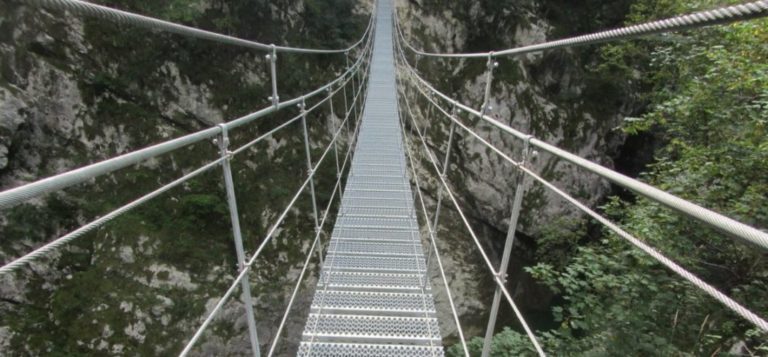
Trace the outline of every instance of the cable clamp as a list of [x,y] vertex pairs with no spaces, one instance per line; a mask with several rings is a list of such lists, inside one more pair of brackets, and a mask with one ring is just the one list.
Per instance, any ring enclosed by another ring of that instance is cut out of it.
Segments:
[[508,283],[507,282],[507,277],[508,277],[506,273],[502,272],[496,272],[494,275],[504,284]]

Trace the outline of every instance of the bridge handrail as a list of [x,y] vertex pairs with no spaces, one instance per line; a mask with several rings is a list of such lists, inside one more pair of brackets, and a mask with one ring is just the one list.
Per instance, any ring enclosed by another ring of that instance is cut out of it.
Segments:
[[[451,190],[444,175],[440,171],[439,165],[434,155],[429,148],[424,135],[418,127],[415,121],[415,117],[412,112],[406,95],[403,95],[407,110],[413,126],[419,137],[424,150],[428,158],[434,169],[439,182],[453,204],[462,221],[467,229],[485,264],[494,277],[494,283],[503,293],[521,325],[525,331],[534,348],[539,356],[545,356],[545,354],[532,330],[531,330],[517,305],[514,301],[506,288],[504,280],[501,279],[500,273],[493,266],[488,255],[479,240],[476,234],[470,224],[468,219],[461,208],[455,196]],[[467,355],[469,351],[463,346]]]
[[[309,113],[313,111],[342,89],[353,77],[347,75],[348,71],[336,80],[307,95],[281,103],[277,109],[271,107],[227,123],[179,138],[175,139],[98,163],[68,172],[0,193],[0,203],[6,197],[17,198],[31,190],[39,195],[51,190],[41,190],[37,187],[43,186],[52,181],[52,186],[58,184],[68,186],[54,181],[60,178],[71,181],[80,180],[74,184],[116,170],[192,143],[216,136],[224,130],[242,125],[256,118],[286,107],[290,104],[299,103],[324,91],[329,93],[305,112]],[[124,213],[201,174],[221,163],[223,159],[219,158],[177,179],[74,230],[0,267],[0,275],[10,273],[23,266],[47,254],[93,230],[105,224]],[[232,156],[239,154],[255,144],[302,118],[301,113],[238,148],[231,153]],[[354,67],[350,67],[350,71],[357,70],[365,57],[364,52]],[[339,79],[343,79],[338,88],[333,88]],[[370,52],[370,48],[366,48],[366,52]]]
[[763,330],[768,332],[768,322],[759,316],[702,280],[656,250],[609,220],[588,207],[517,161],[513,160],[509,156],[474,132],[464,124],[454,118],[421,88],[415,86],[423,96],[445,116],[465,131],[477,139],[484,145],[499,155],[506,161],[563,198],[605,226],[673,271],[707,293],[744,318]]
[[[0,209],[8,208],[21,202],[47,193],[65,188],[143,161],[216,136],[222,132],[222,126],[213,126],[190,134],[105,160],[4,191],[0,193]],[[273,105],[223,124],[224,129],[229,130],[245,125],[257,119],[297,104],[302,101],[316,96],[344,80],[350,75],[356,73],[365,57],[361,55],[342,75],[320,87],[306,94]]]
[[[422,213],[424,223],[427,229],[427,233],[429,238],[430,252],[434,252],[439,272],[444,285],[446,294],[454,321],[457,328],[459,340],[465,353],[465,357],[469,357],[468,350],[465,337],[451,291],[446,276],[439,250],[436,243],[435,233],[436,225],[433,231],[433,226],[430,222],[426,206],[421,189],[421,185],[416,171],[416,167],[409,143],[410,141],[405,132],[404,118],[400,118],[401,122],[401,127],[405,150],[409,165],[411,170],[410,175],[414,182]],[[429,259],[425,265],[428,270],[429,267]],[[398,89],[398,96],[402,92]],[[411,107],[407,107],[409,114]],[[425,271],[425,280],[428,275]]]
[[[483,120],[511,135],[551,154],[574,164],[614,183],[699,221],[718,230],[764,249],[768,249],[768,233],[747,225],[654,187],[557,147],[513,128],[480,111],[474,109],[441,92],[418,74],[414,67],[403,58],[405,66],[412,76],[431,92],[470,114]],[[400,39],[404,40],[402,33],[398,31]]]
[[493,58],[505,56],[518,56],[526,54],[562,48],[588,45],[628,39],[649,35],[691,29],[752,19],[768,16],[768,0],[761,0],[738,5],[729,6],[706,11],[702,11],[651,22],[573,37],[520,47],[485,52],[465,53],[444,53],[428,52],[414,48],[408,41],[404,41],[405,47],[417,55],[428,57],[455,58]]
[[211,41],[263,51],[290,53],[315,54],[336,54],[349,52],[359,46],[370,32],[375,14],[375,8],[373,9],[366,29],[357,42],[348,47],[341,49],[319,49],[284,46],[262,43],[222,34],[151,17],[92,3],[80,0],[31,0],[24,3],[55,9],[69,11],[80,15],[100,18],[119,23],[123,23],[152,30],[158,30]]
[[[259,246],[248,261],[244,264],[239,275],[232,281],[231,285],[213,308],[179,355],[180,357],[187,356],[207,328],[243,279],[247,276],[256,260],[269,242],[270,242],[278,228],[299,198],[302,193],[307,187],[313,179],[316,172],[316,168],[321,165],[336,142],[345,124],[349,119],[349,113],[353,110],[354,106],[353,104],[345,116],[345,120],[339,126],[331,141],[326,147],[323,153],[317,161],[315,165],[280,215],[276,220],[267,233]],[[355,99],[365,88],[361,85],[358,89]],[[353,150],[354,146],[351,142],[347,151]],[[306,254],[311,255],[313,251],[309,250]],[[355,130],[359,129],[358,123]],[[274,338],[278,339],[279,335]]]
[[[290,298],[267,355],[272,356],[281,337],[282,331],[287,321],[287,319],[299,290],[310,261],[315,247],[320,240],[320,235],[327,219],[329,213],[336,194],[342,191],[341,182],[342,175],[339,175],[335,184],[322,218],[319,224],[319,228],[311,246],[307,252],[307,256]],[[339,169],[340,174],[344,172],[349,161],[353,153],[354,142],[350,142],[344,157],[342,165]],[[348,119],[352,111],[351,107],[347,112],[339,128],[343,127],[343,124],[348,122]],[[352,136],[356,138],[360,127],[359,119],[356,123]],[[362,90],[362,86],[358,91],[358,93]]]
[[[514,160],[484,139],[451,115],[434,100],[428,91],[475,116],[480,117],[524,140],[527,145],[538,147],[587,169],[605,178],[612,179],[602,174],[606,172],[621,176],[633,184],[629,189],[638,184],[650,189],[639,193],[651,193],[646,197],[661,203],[667,204],[655,198],[655,191],[657,191],[705,211],[726,219],[730,219],[640,182],[558,148],[521,133],[477,111],[438,91],[418,75],[415,70],[408,63],[402,51],[402,47],[398,46],[401,50],[400,55],[400,61],[406,69],[409,78],[413,81],[413,85],[418,91],[425,98],[450,120],[520,170],[545,186],[637,247],[726,306],[736,313],[763,330],[768,332],[768,322],[759,316],[710,285],[621,228],[538,175],[520,163]],[[473,236],[472,228],[465,218],[465,223]],[[458,204],[449,193],[462,217]],[[483,254],[490,269],[495,272],[487,259]],[[712,226],[718,228],[707,221],[701,221]],[[683,209],[677,210],[686,213]],[[445,179],[440,175],[441,181]],[[480,249],[479,242],[475,239]],[[688,216],[698,218],[692,215]],[[619,184],[623,183],[614,181]]]

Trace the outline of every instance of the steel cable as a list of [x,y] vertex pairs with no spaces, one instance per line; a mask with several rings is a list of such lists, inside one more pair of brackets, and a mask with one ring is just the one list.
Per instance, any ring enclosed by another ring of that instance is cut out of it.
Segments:
[[717,300],[732,311],[749,321],[764,331],[768,332],[768,323],[764,319],[699,278],[639,239],[633,236],[609,220],[594,211],[551,183],[511,158],[465,125],[453,117],[423,90],[416,86],[420,93],[433,105],[448,118],[487,147],[498,154],[505,160],[531,177],[587,214],[668,268]]
[[38,248],[31,252],[0,267],[0,275],[6,274],[10,273],[27,264],[50,253],[58,248],[107,223],[117,217],[175,187],[207,171],[221,163],[223,159],[219,158],[183,176],[178,179],[155,190],[85,225]]
[[[465,337],[459,318],[445,272],[435,238],[433,228],[428,217],[425,202],[421,192],[421,188],[410,147],[403,125],[401,125],[402,134],[404,139],[404,144],[410,165],[411,169],[411,176],[413,177],[419,199],[424,221],[427,227],[432,249],[434,250],[436,259],[443,284],[445,288],[451,311],[454,318],[454,322],[457,328],[460,342],[463,348],[465,356],[469,357],[469,351],[466,344]],[[427,279],[427,275],[425,271],[425,279]],[[425,269],[429,269],[428,265]]]
[[83,16],[91,16],[123,24],[127,24],[152,30],[158,30],[211,41],[263,51],[269,51],[289,53],[318,54],[332,54],[345,53],[359,46],[367,35],[371,27],[371,20],[375,12],[371,11],[371,18],[365,31],[358,41],[349,47],[342,49],[318,49],[271,45],[239,38],[192,27],[112,8],[79,0],[29,0],[23,3],[54,9],[68,11]]
[[[289,313],[290,312],[299,289],[302,280],[312,256],[314,250],[326,221],[327,217],[336,194],[338,192],[342,190],[341,185],[342,176],[339,175],[331,195],[323,217],[320,224],[320,228],[317,233],[311,247],[308,251],[306,260],[299,276],[297,282],[283,316],[280,324],[275,334],[275,337],[269,349],[268,356],[273,356],[277,343],[278,343]],[[339,172],[343,173],[346,169],[346,166],[352,154],[354,146],[350,143],[345,154],[343,162]],[[338,127],[339,132],[343,129],[345,122],[346,124],[352,111],[351,108],[345,113],[345,118]]]
[[[360,84],[356,89],[351,105],[348,108],[346,116],[348,116],[353,112],[361,119],[363,115],[362,111],[359,115],[356,108],[358,101],[358,97],[362,97],[359,102],[365,103],[367,100],[367,88]],[[360,119],[357,119],[355,125],[349,144],[350,148],[356,146],[358,136],[362,126]],[[329,275],[323,285],[323,294],[321,297],[317,313],[318,315],[322,314],[325,304],[325,294],[327,291],[329,284],[330,275]],[[317,335],[317,328],[319,323],[319,319],[316,319],[311,331],[311,336],[307,353],[309,356],[314,346],[313,341]],[[325,261],[323,268],[328,270],[332,270],[336,261],[336,255],[334,254],[331,259]],[[364,79],[368,80],[368,71],[371,65],[371,61],[368,61],[364,77]],[[373,44],[371,44],[371,56],[373,51],[372,50]],[[339,128],[343,127],[345,125],[340,125]],[[355,89],[353,85],[353,90]]]
[[[221,133],[222,127],[215,126],[121,155],[20,186],[0,192],[0,209],[9,208],[26,200],[84,182],[88,180],[129,166],[143,161],[216,136]],[[364,56],[360,56],[348,69],[335,79],[316,89],[301,96],[281,102],[274,106],[270,106],[239,118],[224,123],[225,129],[230,130],[242,126],[262,117],[292,106],[327,91],[327,89],[344,81],[359,70]],[[365,46],[370,47],[370,40]]]
[[598,164],[514,129],[489,116],[458,101],[441,92],[419,75],[403,56],[403,65],[410,74],[432,93],[455,105],[459,108],[522,140],[529,140],[531,146],[536,147],[600,176],[612,182],[654,201],[662,204],[712,227],[763,249],[768,249],[768,233],[740,222],[656,188],[640,181],[631,178]]
[[[103,225],[126,212],[154,198],[176,186],[204,172],[221,162],[220,158],[186,175],[115,210],[79,228],[36,249],[35,250],[0,267],[0,275],[11,273],[19,268],[56,250],[62,246]],[[238,154],[301,118],[301,114],[281,124],[242,146],[232,152],[233,156]],[[327,100],[330,96],[323,99],[308,109],[307,113],[312,112]],[[342,88],[351,80],[351,76],[341,83]],[[331,96],[341,90],[338,88],[331,92]]]
[[430,57],[455,58],[482,58],[508,56],[516,56],[555,49],[595,44],[619,40],[624,40],[649,35],[729,23],[764,17],[768,16],[768,0],[764,0],[699,12],[641,24],[594,33],[532,45],[508,49],[485,52],[469,53],[435,53],[423,51],[415,48],[408,42],[404,41],[405,46],[414,53],[421,56]]
[[[493,275],[496,283],[504,293],[518,320],[523,327],[527,335],[537,352],[539,356],[546,356],[546,355],[538,342],[532,330],[531,330],[521,312],[509,294],[506,288],[500,280],[487,255],[458,202],[446,181],[439,173],[439,168],[436,162],[434,155],[429,148],[423,135],[419,129],[415,129],[421,140],[424,150],[433,166],[442,185],[444,190],[451,201],[473,240],[479,251],[483,257],[488,268]],[[412,116],[411,120],[414,120]]]
[[[278,228],[298,199],[314,177],[316,170],[323,162],[338,138],[346,120],[339,127],[332,139],[318,160],[313,170],[310,170],[308,175],[291,199],[286,207],[278,217],[267,233],[259,246],[227,290],[214,307],[208,314],[201,325],[178,356],[184,356],[188,355],[194,345],[199,339],[229,298],[233,294],[241,280],[247,276],[256,260],[269,242],[270,242]],[[350,145],[350,148],[354,146]]]
[[[445,192],[451,201],[473,240],[487,267],[494,277],[496,283],[502,292],[515,313],[516,317],[524,329],[535,350],[539,356],[546,356],[534,334],[528,325],[524,317],[504,285],[502,280],[499,279],[498,273],[493,267],[488,256],[460,206],[449,186],[445,178],[441,175],[438,163],[428,146],[425,138],[415,123],[415,117],[411,111],[407,96],[403,96],[415,130],[420,138],[424,151],[432,164]],[[399,60],[404,62],[403,52],[399,51]]]

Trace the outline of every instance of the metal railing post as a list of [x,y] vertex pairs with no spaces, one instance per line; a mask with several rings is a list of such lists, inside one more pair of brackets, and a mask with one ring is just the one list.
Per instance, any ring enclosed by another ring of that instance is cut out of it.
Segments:
[[[301,111],[301,119],[303,130],[307,167],[307,172],[310,177],[309,182],[312,204],[314,219],[314,229],[316,233],[320,231],[319,220],[314,183],[314,176],[313,174],[315,169],[312,165],[308,131],[306,120],[306,104],[303,97],[300,103],[298,105]],[[323,258],[322,253],[324,249],[321,242],[319,242],[318,249],[318,253],[320,264],[323,265]]]
[[[360,86],[361,93],[364,93],[363,98],[363,99],[367,97],[367,88],[365,85],[365,74],[361,73],[363,72],[363,63],[365,63],[364,59],[357,71],[355,71],[355,75],[357,78],[357,83],[359,88]],[[365,101],[360,101],[360,102],[358,106],[358,110],[360,113],[360,115],[362,115],[363,107],[365,103],[363,102]]]
[[[332,122],[333,122],[332,127],[333,132],[336,133],[336,131],[340,129],[336,127],[336,118],[334,110],[333,101],[333,92],[331,88],[328,88],[329,96],[329,102],[331,118]],[[341,177],[341,172],[338,151],[338,140],[334,140],[334,150],[336,169],[336,175],[338,181]],[[340,193],[340,197],[343,197],[341,191]]]
[[490,94],[493,78],[493,73],[494,69],[498,67],[499,63],[493,59],[494,52],[493,51],[488,54],[486,82],[483,102],[481,107],[480,112],[484,115],[491,111],[492,107],[490,104]]
[[[450,157],[452,150],[452,144],[455,133],[455,122],[451,121],[449,136],[446,146],[445,152],[446,152],[443,162],[442,171],[440,174],[443,178],[446,178],[448,167],[450,163]],[[435,238],[437,233],[443,195],[443,188],[438,186],[437,202],[432,227],[433,227]],[[429,250],[426,262],[427,269],[428,268],[432,257],[432,250]],[[454,118],[461,111],[454,106],[451,113]]]
[[[240,226],[233,180],[230,163],[233,154],[228,150],[229,139],[226,125],[220,124],[221,132],[217,142],[221,156],[227,158],[222,163],[223,172],[232,228],[233,235],[238,263],[238,271],[242,272],[245,267],[245,256]],[[251,290],[249,281],[247,277],[241,280],[242,298],[245,308],[251,346],[254,356],[260,357],[260,348],[252,303]]]
[[[353,102],[351,104],[355,115],[354,116],[357,120],[358,116],[357,105],[357,100],[356,102],[355,97],[357,94],[357,88],[355,78],[356,80],[356,73],[351,73],[351,79],[350,79],[352,87]],[[349,55],[347,51],[345,54],[345,60],[347,64],[347,69],[348,71],[350,67],[349,64]]]
[[277,107],[279,103],[279,97],[277,91],[277,79],[276,64],[277,56],[276,47],[273,43],[271,46],[271,53],[266,55],[266,59],[270,61],[270,70],[272,91],[272,95],[268,99],[272,102],[273,106]]
[[[346,116],[349,111],[346,86],[348,85],[343,81],[341,83],[343,93],[344,103],[344,114],[346,118]],[[351,134],[350,132],[349,121],[346,121],[346,124],[345,124],[347,132],[347,142],[349,143],[350,136]]]
[[[522,204],[523,197],[525,192],[527,175],[524,174],[522,170],[518,170],[518,176],[507,235],[499,269],[496,273],[500,280],[506,283],[507,270],[514,241],[514,238]],[[501,288],[497,283],[495,291],[484,341],[481,357],[488,357],[490,352],[491,343],[495,329],[496,321],[502,293]],[[530,155],[530,136],[528,136],[524,142],[521,159],[519,165],[523,166]]]

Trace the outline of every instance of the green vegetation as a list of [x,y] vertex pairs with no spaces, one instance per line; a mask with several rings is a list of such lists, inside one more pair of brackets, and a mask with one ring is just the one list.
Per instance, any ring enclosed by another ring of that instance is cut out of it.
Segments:
[[[622,129],[629,135],[650,135],[662,144],[640,179],[674,194],[751,225],[768,228],[768,207],[763,203],[768,195],[768,136],[766,132],[768,108],[768,20],[753,21],[604,46],[601,51],[604,61],[593,70],[596,75],[612,77],[628,99],[647,102],[645,113],[637,120],[627,122]],[[526,270],[564,300],[551,309],[559,328],[537,332],[546,350],[555,355],[656,355],[671,356],[768,355],[767,335],[606,229],[597,237],[573,246],[580,239],[572,234],[547,235],[536,249],[543,262]],[[764,315],[768,308],[768,266],[762,251],[736,241],[641,197],[626,202],[614,197],[602,207],[603,212],[622,226],[753,311]],[[628,21],[634,23],[722,5],[723,1],[642,0],[633,5]],[[508,328],[494,338],[494,356],[529,355],[533,353],[525,336]],[[475,356],[482,342],[476,338],[469,343]],[[459,356],[460,349],[454,345],[449,354]]]

